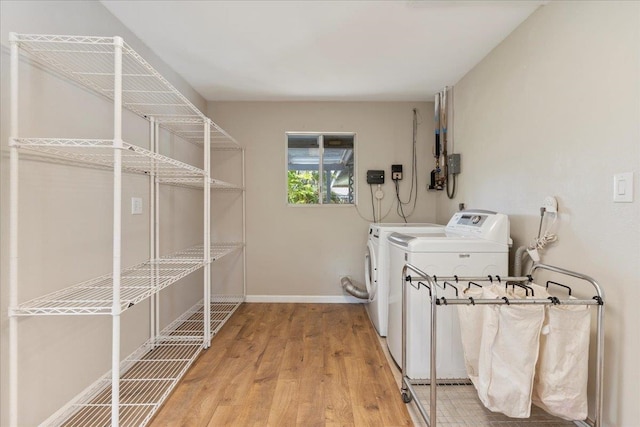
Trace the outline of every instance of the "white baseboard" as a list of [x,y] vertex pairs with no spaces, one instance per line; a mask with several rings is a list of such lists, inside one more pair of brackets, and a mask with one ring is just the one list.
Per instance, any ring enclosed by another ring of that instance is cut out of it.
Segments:
[[363,303],[368,301],[351,296],[333,295],[322,296],[322,295],[317,296],[307,295],[309,296],[301,295],[247,295],[244,302],[253,303]]

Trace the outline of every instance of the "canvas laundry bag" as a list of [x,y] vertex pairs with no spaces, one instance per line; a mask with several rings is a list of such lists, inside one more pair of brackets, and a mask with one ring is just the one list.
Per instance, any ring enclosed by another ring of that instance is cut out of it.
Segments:
[[[498,304],[487,305],[483,315],[483,324],[478,365],[477,389],[479,398],[488,409],[516,418],[526,418],[530,416],[532,390],[536,364],[538,357],[540,334],[545,314],[543,305],[515,305]],[[492,285],[483,288],[482,298],[491,299],[506,297],[512,299],[518,298],[513,292],[507,293],[503,285]]]
[[537,365],[532,399],[533,403],[553,415],[569,420],[585,420],[588,414],[587,388],[588,372],[588,360],[591,319],[589,306],[555,305],[546,307],[546,316],[541,337],[539,359]]
[[[477,389],[478,373],[478,362],[480,351],[484,312],[487,306],[461,305],[457,305],[460,328],[461,338],[463,349],[466,371],[469,378]],[[483,291],[481,287],[471,286],[463,291],[463,298],[467,298],[471,297],[475,299],[482,298]]]

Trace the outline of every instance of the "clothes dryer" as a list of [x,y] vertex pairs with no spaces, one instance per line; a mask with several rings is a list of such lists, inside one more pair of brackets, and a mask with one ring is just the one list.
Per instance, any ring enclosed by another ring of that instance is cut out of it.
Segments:
[[[439,233],[426,234],[417,232],[393,233],[389,235],[390,273],[389,316],[387,342],[390,353],[400,367],[402,360],[402,287],[404,283],[401,271],[407,262],[430,275],[444,276],[480,276],[497,275],[508,276],[508,252],[511,240],[509,236],[509,221],[506,215],[485,211],[463,211],[454,214],[445,229]],[[428,291],[408,286],[405,291],[409,292],[407,312],[407,376],[412,379],[430,379],[430,312],[431,306]],[[455,306],[438,307],[437,342],[437,379],[467,378],[457,313]],[[455,290],[448,286],[446,291],[438,290],[438,296],[455,297]]]
[[391,233],[396,232],[442,233],[444,229],[443,225],[427,223],[389,223],[385,224],[373,223],[369,226],[367,246],[365,256],[365,282],[369,297],[366,307],[371,321],[379,335],[383,337],[387,336],[389,279],[389,254],[388,250],[389,244],[387,238]]

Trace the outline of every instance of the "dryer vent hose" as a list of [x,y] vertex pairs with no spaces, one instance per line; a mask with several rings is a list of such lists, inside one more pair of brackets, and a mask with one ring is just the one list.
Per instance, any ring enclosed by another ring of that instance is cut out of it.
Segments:
[[527,254],[527,246],[521,246],[517,248],[515,255],[513,269],[513,274],[515,277],[519,277],[522,275],[522,271],[524,258]]
[[358,298],[363,299],[369,299],[369,295],[368,291],[362,289],[354,285],[349,277],[345,276],[341,278],[341,284],[344,290],[350,294]]

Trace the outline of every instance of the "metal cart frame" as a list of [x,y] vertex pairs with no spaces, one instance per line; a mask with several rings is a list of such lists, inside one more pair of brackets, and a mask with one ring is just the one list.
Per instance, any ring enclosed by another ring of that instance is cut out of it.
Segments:
[[[495,277],[499,281],[532,281],[532,274],[540,270],[545,270],[585,281],[592,285],[596,292],[592,299],[560,299],[556,297],[548,299],[487,299],[449,298],[439,297],[438,293],[445,288],[437,281],[493,281],[493,276],[475,277],[440,277],[430,276],[412,264],[405,264],[402,270],[402,377],[401,394],[404,402],[408,403],[414,400],[421,415],[428,426],[433,427],[437,426],[436,410],[437,406],[437,373],[436,369],[437,347],[437,317],[438,307],[444,305],[483,305],[494,304],[529,305],[533,304],[546,305],[560,304],[565,305],[593,305],[597,306],[595,401],[593,427],[602,427],[603,386],[604,350],[604,293],[599,284],[591,277],[561,268],[543,264],[537,264],[533,266],[531,275],[526,277]],[[414,386],[418,384],[408,377],[406,372],[407,358],[406,342],[408,297],[407,286],[414,286],[418,289],[425,288],[429,290],[431,307],[430,360],[430,379],[427,383],[420,379],[420,384],[428,384],[430,388],[429,407],[428,412],[420,401]],[[586,421],[576,420],[577,425],[590,426]],[[417,276],[406,275],[408,271],[415,273]],[[418,281],[417,286],[412,281]]]

